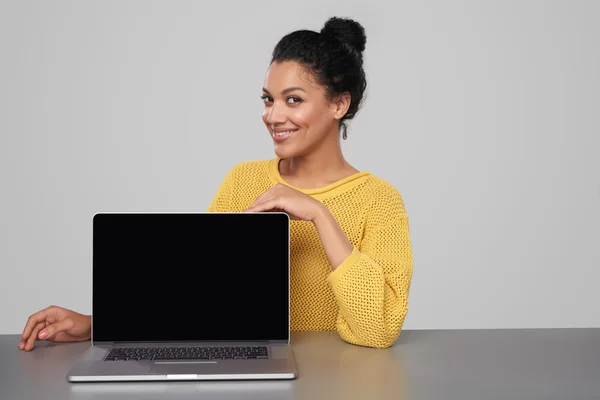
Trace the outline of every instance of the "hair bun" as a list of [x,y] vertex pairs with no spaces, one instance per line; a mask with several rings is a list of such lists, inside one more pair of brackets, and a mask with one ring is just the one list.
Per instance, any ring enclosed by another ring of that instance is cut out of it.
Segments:
[[326,21],[326,22],[320,33],[324,36],[333,37],[342,42],[347,44],[359,53],[361,53],[365,50],[366,40],[365,30],[362,25],[352,19],[336,17],[333,17]]

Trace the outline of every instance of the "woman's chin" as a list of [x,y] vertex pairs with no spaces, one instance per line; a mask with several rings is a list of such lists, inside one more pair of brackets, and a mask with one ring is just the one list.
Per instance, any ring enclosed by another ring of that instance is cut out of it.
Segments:
[[295,151],[293,146],[287,146],[283,144],[277,143],[276,143],[274,147],[274,150],[277,157],[282,158],[290,158],[295,156],[297,152]]

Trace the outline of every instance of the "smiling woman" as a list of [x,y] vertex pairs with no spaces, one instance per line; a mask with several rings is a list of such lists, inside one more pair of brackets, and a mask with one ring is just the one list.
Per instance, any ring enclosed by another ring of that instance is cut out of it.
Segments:
[[[390,347],[397,339],[408,311],[408,297],[413,268],[407,213],[400,193],[386,181],[353,167],[342,154],[340,138],[347,139],[346,122],[355,116],[361,104],[366,86],[362,55],[366,42],[365,29],[355,20],[333,17],[327,21],[321,31],[299,30],[285,35],[276,45],[266,74],[261,97],[264,103],[263,120],[274,145],[275,159],[241,162],[228,172],[207,211],[214,212],[248,212],[283,211],[291,216],[290,281],[290,330],[336,330],[344,341],[358,345],[381,348]],[[64,341],[89,339],[89,318],[62,308],[54,307],[32,315],[26,325],[19,348],[30,351],[36,339]]]
[[264,102],[263,120],[273,140],[276,157],[270,160],[242,162],[230,170],[209,208],[210,211],[285,211],[292,217],[291,238],[291,330],[336,330],[346,342],[372,347],[389,347],[396,341],[408,310],[408,297],[412,273],[412,257],[407,216],[402,197],[389,183],[364,171],[359,171],[346,160],[341,149],[340,137],[347,139],[346,121],[352,119],[359,110],[366,86],[362,55],[366,42],[364,29],[357,21],[331,17],[320,32],[301,30],[287,34],[277,44],[267,71],[261,97]]

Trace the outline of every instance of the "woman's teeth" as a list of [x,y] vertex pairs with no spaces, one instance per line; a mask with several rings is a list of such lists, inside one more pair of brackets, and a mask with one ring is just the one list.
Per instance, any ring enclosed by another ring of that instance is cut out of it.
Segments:
[[289,131],[278,132],[274,132],[275,135],[278,136],[284,136],[291,133],[297,131],[295,130],[287,130]]

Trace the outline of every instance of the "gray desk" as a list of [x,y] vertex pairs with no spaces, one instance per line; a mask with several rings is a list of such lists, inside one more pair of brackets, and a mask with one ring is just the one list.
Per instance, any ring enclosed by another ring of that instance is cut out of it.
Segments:
[[263,400],[308,399],[312,400],[329,399],[445,399],[569,399],[600,399],[600,329],[552,330],[404,331],[393,348],[382,350],[357,347],[342,342],[335,333],[293,333],[292,342],[300,375],[295,381],[126,383],[67,383],[65,375],[70,366],[88,346],[89,342],[65,344],[40,343],[32,353],[18,351],[18,335],[0,335],[0,400],[67,399],[259,399]]

